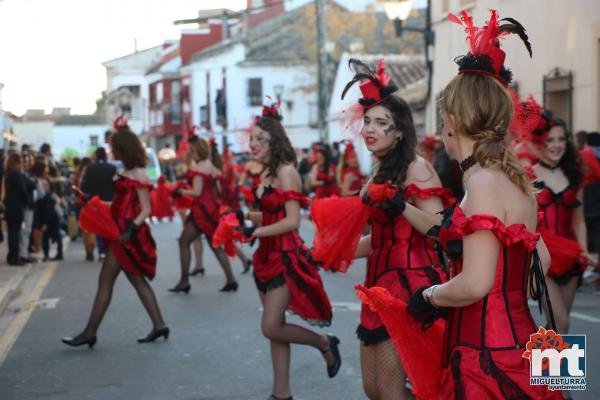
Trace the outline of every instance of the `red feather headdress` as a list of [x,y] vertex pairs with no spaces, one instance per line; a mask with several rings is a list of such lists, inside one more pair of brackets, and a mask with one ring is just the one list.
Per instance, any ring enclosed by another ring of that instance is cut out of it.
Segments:
[[[452,22],[465,26],[465,30],[471,51],[466,55],[457,57],[455,61],[459,66],[459,73],[479,73],[488,75],[494,77],[506,87],[512,80],[512,72],[504,66],[506,54],[500,47],[500,38],[512,34],[517,34],[523,42],[531,58],[532,54],[531,45],[529,41],[524,27],[517,21],[511,18],[504,18],[498,21],[498,14],[496,10],[490,10],[491,15],[489,20],[485,26],[481,27],[474,26],[472,17],[465,11],[461,11],[459,18],[453,14],[448,14],[448,19]],[[506,20],[504,24],[499,23]]]
[[382,102],[383,100],[397,91],[398,87],[395,83],[385,72],[385,65],[383,59],[379,59],[377,73],[373,72],[371,68],[363,62],[357,59],[350,59],[348,63],[351,70],[355,71],[355,75],[351,81],[347,83],[342,93],[341,98],[343,99],[349,90],[355,83],[360,82],[360,89],[362,96],[358,101],[342,111],[340,118],[340,123],[344,131],[349,132],[354,135],[358,135],[362,126],[362,122],[365,110]]
[[344,163],[348,162],[351,158],[356,158],[357,156],[354,146],[352,141],[348,140],[345,144],[345,149],[343,157],[343,161]]
[[368,108],[381,102],[387,97],[397,91],[398,87],[395,83],[385,72],[384,60],[380,59],[378,65],[377,73],[374,73],[368,65],[357,59],[349,59],[349,67],[355,71],[355,75],[351,81],[346,85],[342,93],[341,98],[343,99],[348,91],[355,83],[360,82],[360,90],[363,97],[358,101],[364,108]]
[[124,115],[122,115],[113,120],[113,127],[117,130],[121,128],[128,128],[128,121],[126,116]]
[[267,103],[263,105],[262,110],[261,116],[258,116],[254,119],[257,121],[263,118],[272,118],[280,121],[282,120],[282,116],[280,112],[281,106],[281,100],[276,101],[278,102],[273,102],[270,96],[266,96]]

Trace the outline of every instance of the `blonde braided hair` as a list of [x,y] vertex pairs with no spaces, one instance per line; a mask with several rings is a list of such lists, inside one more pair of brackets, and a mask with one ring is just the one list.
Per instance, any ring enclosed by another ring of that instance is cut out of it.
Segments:
[[511,97],[505,88],[495,79],[482,74],[460,74],[455,77],[444,89],[440,95],[440,105],[442,110],[454,123],[456,133],[460,133],[469,137],[475,141],[473,155],[476,161],[483,167],[502,171],[516,185],[526,194],[533,195],[534,191],[531,182],[519,160],[508,146],[506,136],[513,113],[513,107]]

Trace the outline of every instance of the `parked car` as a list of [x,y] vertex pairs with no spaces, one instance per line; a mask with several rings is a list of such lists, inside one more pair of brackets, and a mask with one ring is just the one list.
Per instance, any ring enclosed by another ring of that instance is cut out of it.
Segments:
[[[158,180],[161,175],[161,170],[158,158],[156,153],[154,149],[146,147],[146,152],[148,161],[146,167],[147,172],[149,181],[156,185]],[[112,160],[110,162],[117,167],[118,170],[122,170],[123,166],[122,161]]]

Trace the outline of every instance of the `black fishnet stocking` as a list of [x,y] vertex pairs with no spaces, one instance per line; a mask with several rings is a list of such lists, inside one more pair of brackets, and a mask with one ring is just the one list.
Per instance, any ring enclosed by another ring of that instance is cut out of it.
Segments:
[[389,339],[371,346],[365,346],[361,342],[361,366],[363,378],[363,388],[367,397],[371,400],[402,400],[411,398],[410,394],[405,388],[406,375],[403,369],[395,349],[393,342]]

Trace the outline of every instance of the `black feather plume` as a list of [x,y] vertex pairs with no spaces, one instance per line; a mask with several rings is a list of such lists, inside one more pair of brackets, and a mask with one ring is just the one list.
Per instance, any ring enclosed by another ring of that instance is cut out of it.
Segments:
[[525,28],[516,20],[512,18],[508,17],[500,20],[501,21],[507,21],[511,24],[504,24],[499,26],[499,30],[502,34],[502,32],[507,32],[517,34],[523,42],[531,57],[532,57],[532,50],[531,45],[528,39]]

